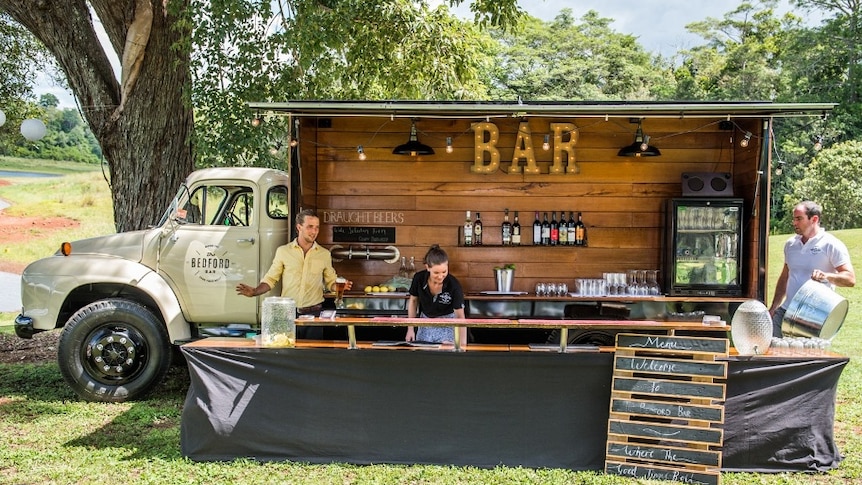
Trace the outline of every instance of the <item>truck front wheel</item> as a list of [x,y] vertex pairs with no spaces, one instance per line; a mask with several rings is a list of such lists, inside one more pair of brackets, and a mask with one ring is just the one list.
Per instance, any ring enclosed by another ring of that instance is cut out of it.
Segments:
[[121,402],[142,397],[162,380],[169,369],[172,353],[168,335],[165,326],[149,309],[133,301],[122,299],[105,299],[90,304],[77,311],[67,322],[60,338],[58,352],[59,366],[64,379],[83,400],[102,402]]

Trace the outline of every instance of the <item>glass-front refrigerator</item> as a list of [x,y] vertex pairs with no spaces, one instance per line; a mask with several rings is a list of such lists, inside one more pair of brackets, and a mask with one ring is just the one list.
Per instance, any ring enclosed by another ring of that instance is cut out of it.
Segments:
[[665,291],[671,296],[738,296],[742,295],[743,200],[739,198],[710,198],[682,197],[668,200],[665,221],[664,253],[662,270]]

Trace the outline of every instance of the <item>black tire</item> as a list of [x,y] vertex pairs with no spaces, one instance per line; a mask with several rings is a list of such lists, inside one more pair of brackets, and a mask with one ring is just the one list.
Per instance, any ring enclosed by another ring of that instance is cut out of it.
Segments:
[[58,360],[61,373],[74,392],[84,400],[96,402],[121,402],[142,397],[164,378],[170,366],[172,351],[165,325],[147,308],[133,301],[122,299],[105,299],[90,304],[77,311],[66,323],[59,341]]

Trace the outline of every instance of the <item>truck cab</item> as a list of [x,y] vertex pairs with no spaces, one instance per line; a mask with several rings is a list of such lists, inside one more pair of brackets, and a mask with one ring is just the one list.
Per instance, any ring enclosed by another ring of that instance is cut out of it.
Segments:
[[259,299],[238,295],[235,288],[238,283],[256,284],[269,267],[277,247],[288,242],[291,234],[290,201],[290,177],[286,172],[261,168],[212,168],[193,172],[179,189],[158,224],[150,229],[110,235],[67,243],[54,255],[31,263],[22,274],[22,312],[15,320],[16,335],[27,339],[37,332],[63,327],[58,349],[60,369],[65,379],[82,399],[97,401],[122,401],[142,396],[163,378],[170,365],[173,343],[232,329],[252,328],[259,324]]

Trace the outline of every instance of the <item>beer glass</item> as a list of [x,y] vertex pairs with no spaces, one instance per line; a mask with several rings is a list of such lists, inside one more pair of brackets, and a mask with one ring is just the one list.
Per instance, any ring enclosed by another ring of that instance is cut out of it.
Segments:
[[347,279],[340,276],[336,278],[335,285],[336,296],[335,297],[335,302],[336,308],[340,309],[344,307],[343,297],[347,282]]

